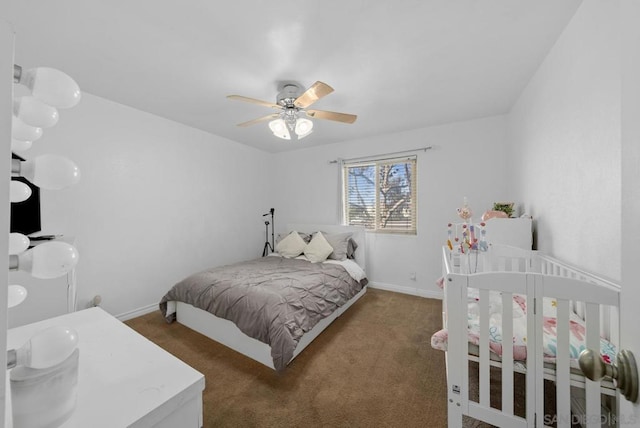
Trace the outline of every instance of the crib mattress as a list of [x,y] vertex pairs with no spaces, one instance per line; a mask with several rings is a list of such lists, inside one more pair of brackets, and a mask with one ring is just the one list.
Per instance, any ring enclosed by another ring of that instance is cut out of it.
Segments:
[[[527,304],[525,296],[513,294],[513,358],[517,361],[526,361],[527,355],[527,329],[526,324]],[[554,363],[556,358],[557,342],[557,316],[556,309],[557,303],[555,299],[545,298],[543,302],[543,354],[545,362]],[[490,351],[499,357],[502,355],[502,324],[501,320],[502,308],[502,299],[500,293],[491,291],[489,306],[490,317],[489,340]],[[479,303],[479,290],[469,289],[468,304],[468,340],[470,344],[478,346],[480,342]],[[585,328],[585,321],[575,313],[570,313],[570,358],[575,360],[586,347]],[[435,332],[431,338],[431,346],[438,350],[447,351],[448,345],[448,332],[446,328]],[[616,351],[615,346],[606,339],[600,338],[600,350],[603,360],[608,363],[612,363],[615,359]]]

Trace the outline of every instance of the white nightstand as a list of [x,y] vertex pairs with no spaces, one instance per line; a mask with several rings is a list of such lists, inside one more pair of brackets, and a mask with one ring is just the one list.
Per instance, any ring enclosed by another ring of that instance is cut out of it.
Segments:
[[148,340],[100,308],[95,307],[8,330],[7,349],[19,348],[37,332],[50,326],[59,325],[74,328],[79,334],[79,363],[77,405],[72,417],[63,424],[64,428],[78,427],[107,428],[132,427],[189,427],[198,428],[202,426],[202,393],[205,383],[203,375]]

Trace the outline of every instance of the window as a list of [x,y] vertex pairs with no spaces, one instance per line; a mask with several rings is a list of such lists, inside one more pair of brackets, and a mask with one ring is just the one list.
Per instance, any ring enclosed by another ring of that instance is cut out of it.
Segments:
[[367,229],[384,232],[416,234],[416,156],[393,159],[375,160],[343,164],[343,181],[344,185],[343,200],[344,219],[347,225],[364,225]]

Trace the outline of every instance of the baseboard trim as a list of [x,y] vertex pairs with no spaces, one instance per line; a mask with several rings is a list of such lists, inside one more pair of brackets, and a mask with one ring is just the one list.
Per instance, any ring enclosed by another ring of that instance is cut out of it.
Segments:
[[154,303],[134,310],[123,313],[114,317],[121,321],[125,321],[144,315],[160,309],[157,303]]
[[430,298],[441,300],[443,299],[443,293],[441,292],[429,290],[424,290],[416,288],[401,286],[397,285],[378,282],[369,282],[368,286],[375,289],[379,289],[389,291],[417,296],[419,297]]

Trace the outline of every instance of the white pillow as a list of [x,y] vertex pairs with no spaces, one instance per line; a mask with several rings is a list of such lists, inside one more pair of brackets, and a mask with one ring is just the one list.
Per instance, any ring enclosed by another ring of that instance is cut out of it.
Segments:
[[309,244],[308,243],[304,249],[304,253],[307,258],[313,263],[321,262],[327,259],[328,256],[333,252],[333,248],[328,242],[324,236],[321,232],[317,232],[313,237]]
[[286,258],[293,258],[299,256],[304,251],[306,244],[305,242],[296,231],[292,231],[292,232],[279,242],[277,244],[274,250],[281,255]]

